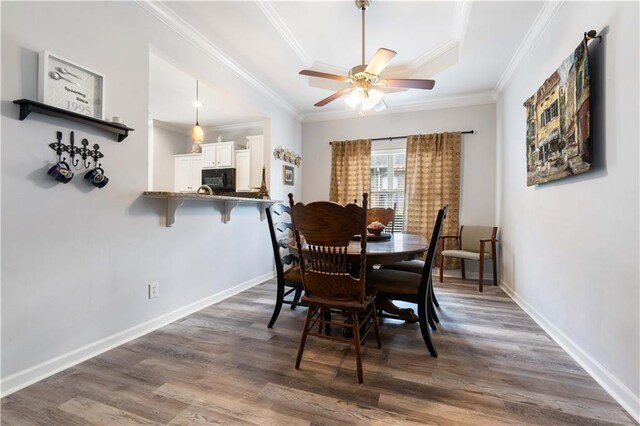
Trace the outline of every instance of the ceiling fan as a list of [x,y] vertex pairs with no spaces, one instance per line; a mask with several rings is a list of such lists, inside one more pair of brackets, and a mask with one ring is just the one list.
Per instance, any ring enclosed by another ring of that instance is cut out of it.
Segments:
[[355,0],[356,5],[362,13],[362,64],[351,68],[348,77],[311,70],[302,70],[298,74],[308,76],[341,81],[349,84],[350,86],[336,92],[315,104],[316,107],[321,107],[343,96],[348,95],[345,102],[354,108],[360,106],[360,112],[374,108],[377,112],[388,108],[383,100],[384,92],[378,89],[394,88],[405,89],[413,88],[418,89],[432,89],[435,84],[435,80],[421,79],[384,79],[379,76],[395,56],[397,52],[384,48],[379,48],[369,64],[365,64],[365,11],[369,7],[371,0]]

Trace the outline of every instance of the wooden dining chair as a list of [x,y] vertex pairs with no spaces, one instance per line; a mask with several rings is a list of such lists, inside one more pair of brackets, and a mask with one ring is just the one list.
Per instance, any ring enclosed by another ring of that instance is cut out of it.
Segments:
[[[301,263],[302,279],[305,293],[301,300],[309,306],[304,326],[295,366],[299,370],[307,336],[312,336],[352,343],[355,347],[358,383],[363,383],[361,346],[373,326],[379,349],[381,346],[374,300],[375,293],[366,294],[366,218],[367,194],[363,194],[363,207],[352,204],[344,206],[331,202],[294,203],[293,195],[289,194],[295,238],[299,253],[304,253],[306,260]],[[351,238],[357,234],[361,236],[357,277],[351,276],[348,255],[348,248]],[[337,326],[351,333],[327,333],[326,326]],[[341,338],[345,335],[350,335],[352,339]],[[317,324],[317,332],[312,331]]]
[[[389,264],[381,265],[380,269],[390,269],[404,271],[413,273],[418,274],[422,274],[425,265],[425,261],[420,259],[415,259],[408,261],[402,261]],[[439,304],[432,286],[431,287],[431,296],[433,304],[437,307],[439,307]],[[435,323],[439,323],[439,319],[436,310],[433,310],[433,318]],[[445,215],[443,219],[446,219],[446,213],[448,210],[448,204],[442,208],[445,210]],[[435,330],[435,324],[431,327]]]
[[[295,254],[291,253],[288,243],[293,240],[293,227],[291,221],[291,208],[283,204],[275,204],[271,206],[267,206],[265,210],[271,239],[275,263],[277,279],[276,302],[272,316],[268,324],[268,328],[272,328],[278,317],[283,304],[289,304],[293,310],[300,303],[300,299],[303,288],[301,273],[299,265],[299,259]],[[284,299],[292,293],[294,293],[291,299]]]
[[[465,260],[479,261],[479,292],[483,292],[484,264],[485,259],[491,259],[493,270],[493,284],[497,285],[498,276],[496,265],[496,239],[498,228],[489,226],[461,226],[458,236],[441,236],[440,241],[441,253],[439,269],[439,280],[443,283],[444,257],[452,257],[459,258],[461,262],[461,268],[462,278],[466,280],[465,265]],[[448,250],[444,250],[444,243],[446,239],[454,239],[458,245],[458,249]]]
[[436,328],[433,322],[435,311],[432,301],[433,294],[432,285],[432,269],[437,248],[437,243],[442,231],[442,225],[447,213],[447,205],[438,212],[431,237],[428,251],[420,274],[396,269],[383,269],[375,270],[367,276],[367,287],[377,291],[377,296],[381,298],[406,301],[418,305],[418,315],[421,334],[429,352],[432,357],[437,357],[437,351],[431,339],[429,327]]
[[393,208],[369,208],[367,211],[367,224],[369,224],[376,221],[382,223],[385,227],[390,228],[392,234],[394,232],[395,218],[395,211],[398,203],[394,203]]

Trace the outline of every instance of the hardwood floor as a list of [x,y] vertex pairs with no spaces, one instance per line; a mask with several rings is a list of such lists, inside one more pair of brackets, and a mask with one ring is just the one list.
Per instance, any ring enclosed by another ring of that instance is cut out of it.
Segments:
[[381,328],[383,348],[378,350],[371,335],[363,353],[364,385],[357,385],[353,347],[310,337],[299,371],[293,367],[306,309],[283,309],[272,331],[265,327],[272,313],[275,287],[272,280],[67,370],[2,399],[1,416],[2,425],[147,424],[191,425],[196,424],[405,424],[634,424],[632,418],[512,301],[496,287],[487,284],[484,294],[477,293],[477,282],[446,279],[444,284],[436,284],[436,293],[441,305],[439,330],[432,335],[440,357],[434,360],[428,354],[416,325],[386,320]]

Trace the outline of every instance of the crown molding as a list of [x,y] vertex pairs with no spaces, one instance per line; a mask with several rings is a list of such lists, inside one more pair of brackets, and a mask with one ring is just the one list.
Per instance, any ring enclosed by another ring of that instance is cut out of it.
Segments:
[[497,83],[491,95],[496,99],[505,87],[517,69],[535,46],[552,19],[565,0],[547,0],[542,7],[504,71]]
[[192,125],[181,124],[168,122],[156,119],[152,119],[153,126],[174,132],[174,133],[183,134],[187,136],[191,134]]
[[251,86],[256,89],[268,99],[281,107],[300,121],[300,112],[294,106],[242,67],[201,33],[183,19],[171,9],[161,2],[146,0],[137,0],[137,3],[144,9],[192,44],[203,51],[210,57],[223,65]]
[[[480,105],[496,103],[490,92],[482,92],[473,94],[460,96],[455,96],[430,100],[417,103],[406,104],[395,106],[390,106],[385,110],[380,112],[376,112],[375,115],[390,114],[452,108]],[[343,119],[360,118],[360,114],[355,110],[350,109],[346,110],[308,113],[303,116],[303,123],[338,120]]]
[[273,7],[269,1],[265,0],[255,0],[255,3],[264,14],[272,25],[307,68],[312,66],[314,61],[306,52],[293,33]]
[[[255,121],[222,125],[205,126],[201,125],[204,133],[216,132],[234,130],[253,128],[264,127],[264,123],[261,119],[260,121]],[[174,133],[183,134],[190,137],[193,124],[174,123],[155,119],[153,119],[153,126],[174,132]]]
[[453,20],[453,35],[454,39],[458,41],[458,49],[459,47],[458,56],[460,57],[465,38],[472,6],[472,2],[469,0],[461,0],[456,3],[456,8]]
[[264,121],[260,120],[259,121],[255,121],[222,125],[210,126],[203,128],[204,133],[215,131],[223,131],[236,130],[250,128],[264,127]]

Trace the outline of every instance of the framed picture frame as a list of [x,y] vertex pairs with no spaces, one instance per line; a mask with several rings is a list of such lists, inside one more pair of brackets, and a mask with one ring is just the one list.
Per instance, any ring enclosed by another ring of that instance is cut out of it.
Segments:
[[294,167],[292,166],[283,165],[283,184],[286,185],[293,186],[294,184]]
[[39,76],[38,97],[40,102],[80,114],[103,120],[105,103],[105,79],[104,75],[74,63],[66,59],[47,51],[42,51],[39,55],[39,61],[38,72]]

